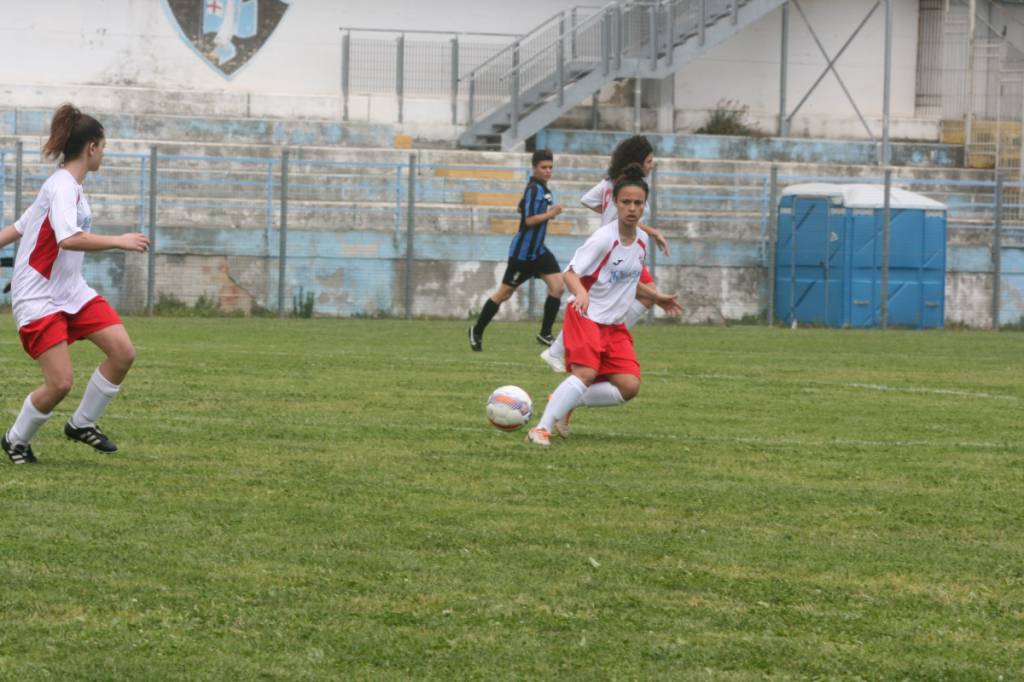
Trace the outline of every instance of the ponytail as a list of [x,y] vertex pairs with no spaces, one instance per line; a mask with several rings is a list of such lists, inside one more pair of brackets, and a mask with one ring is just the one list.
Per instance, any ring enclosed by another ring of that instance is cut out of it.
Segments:
[[628,186],[635,186],[640,188],[644,191],[645,197],[649,196],[650,191],[647,183],[644,178],[643,168],[641,164],[637,163],[627,164],[618,177],[614,179],[613,192],[613,198],[617,198],[621,189]]
[[56,111],[51,122],[50,136],[42,148],[44,157],[54,159],[60,159],[63,163],[77,158],[89,142],[99,143],[105,136],[104,128],[95,118],[83,113],[71,104],[63,104]]

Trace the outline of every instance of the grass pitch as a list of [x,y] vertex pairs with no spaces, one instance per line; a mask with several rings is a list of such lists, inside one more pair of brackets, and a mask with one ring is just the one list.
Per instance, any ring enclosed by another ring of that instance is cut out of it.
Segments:
[[[140,352],[136,366],[102,423],[122,452],[105,457],[59,436],[100,354],[86,343],[72,347],[79,385],[34,442],[40,466],[0,466],[0,680],[429,679],[1018,679],[1024,677],[1024,483],[1022,335],[973,332],[880,332],[643,326],[634,333],[645,375],[640,397],[623,408],[577,410],[572,438],[541,450],[488,426],[482,410],[491,389],[512,382],[532,393],[537,414],[559,379],[538,360],[534,325],[497,323],[489,327],[482,355],[468,352],[464,323],[406,321],[135,318],[126,322]],[[4,420],[9,423],[38,376],[5,316],[2,329]]]

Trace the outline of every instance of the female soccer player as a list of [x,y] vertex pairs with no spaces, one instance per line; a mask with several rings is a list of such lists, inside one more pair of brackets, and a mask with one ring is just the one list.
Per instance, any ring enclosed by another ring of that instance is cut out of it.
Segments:
[[[581,200],[582,205],[601,215],[603,225],[610,223],[618,217],[616,205],[613,199],[614,179],[620,177],[628,166],[635,164],[641,165],[644,178],[648,178],[654,167],[654,150],[648,139],[642,135],[635,135],[618,143],[612,154],[606,178],[585,193]],[[542,352],[541,356],[555,372],[565,372],[565,350],[563,334],[559,334],[550,347]],[[629,308],[624,322],[629,329],[645,315],[654,302],[647,294],[646,289],[642,287],[638,292],[637,299]],[[649,204],[645,203],[640,221],[641,228],[651,236],[665,255],[669,255],[668,242],[660,231],[648,225],[650,214]],[[653,284],[653,279],[645,267],[640,281],[645,284]]]
[[33,463],[38,461],[29,443],[71,388],[73,375],[68,345],[84,337],[105,352],[106,358],[93,373],[78,408],[63,427],[66,436],[103,452],[115,452],[118,447],[103,434],[96,422],[116,394],[134,360],[135,350],[118,315],[105,299],[88,286],[82,275],[84,252],[117,249],[138,252],[147,251],[149,239],[138,232],[106,237],[92,234],[92,212],[82,187],[88,173],[99,170],[104,157],[105,135],[102,124],[67,103],[55,111],[48,140],[43,147],[44,157],[59,159],[59,167],[43,185],[35,201],[16,222],[0,231],[0,248],[21,238],[15,262],[11,289],[13,313],[24,350],[40,364],[44,383],[27,396],[13,425],[0,437],[0,443],[13,464]]
[[639,287],[670,316],[682,312],[676,297],[659,292],[654,286],[640,284],[647,250],[647,235],[638,226],[649,192],[641,166],[634,164],[614,183],[612,195],[618,210],[618,219],[600,228],[577,251],[563,274],[567,286],[576,298],[568,305],[564,325],[566,360],[570,374],[551,395],[538,426],[530,430],[527,437],[529,442],[544,446],[549,445],[552,429],[567,438],[569,413],[577,406],[609,406],[620,405],[636,396],[640,386],[640,369],[633,346],[632,338],[623,321]]

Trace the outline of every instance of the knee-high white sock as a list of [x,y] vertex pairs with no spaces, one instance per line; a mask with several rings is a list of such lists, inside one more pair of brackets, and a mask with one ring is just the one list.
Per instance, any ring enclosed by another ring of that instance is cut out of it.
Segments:
[[634,300],[631,304],[624,317],[624,323],[627,328],[631,328],[648,312],[648,308],[638,300]]
[[565,354],[565,347],[563,337],[563,333],[560,331],[554,342],[551,345],[548,350],[549,354],[554,357],[564,360]]
[[587,389],[586,384],[574,375],[570,375],[556,388],[548,402],[538,426],[551,432],[555,422],[565,416],[570,411],[579,404],[580,399]]
[[8,440],[13,444],[28,444],[43,424],[51,417],[52,413],[43,413],[36,408],[32,402],[30,393],[25,400],[17,418],[7,434]]
[[111,400],[119,393],[119,386],[108,381],[97,368],[90,379],[82,398],[81,402],[71,418],[72,425],[77,428],[93,426],[102,414]]
[[617,387],[613,384],[606,381],[593,383],[581,397],[580,404],[591,407],[614,406],[624,404],[625,400]]

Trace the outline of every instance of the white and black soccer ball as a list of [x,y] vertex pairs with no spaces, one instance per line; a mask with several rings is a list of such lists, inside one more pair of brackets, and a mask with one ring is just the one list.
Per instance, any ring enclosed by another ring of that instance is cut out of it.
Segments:
[[517,430],[528,423],[532,416],[532,401],[528,393],[517,386],[509,385],[500,387],[493,392],[488,399],[486,409],[487,416],[491,424],[496,428],[507,431]]

